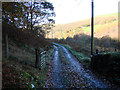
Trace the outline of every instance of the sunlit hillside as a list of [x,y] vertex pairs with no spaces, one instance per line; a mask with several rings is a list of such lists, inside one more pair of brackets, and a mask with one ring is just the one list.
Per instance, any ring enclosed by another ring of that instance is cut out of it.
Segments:
[[[83,33],[87,35],[90,35],[91,29],[91,19],[88,19],[80,21],[67,24],[56,25],[56,27],[52,28],[54,29],[50,31],[52,32],[48,34],[49,38],[56,38],[60,39],[62,38],[66,39],[68,37],[73,37],[75,35]],[[108,36],[112,38],[117,39],[118,37],[118,14],[116,13],[112,14],[104,15],[96,16],[95,18],[94,31],[94,35],[95,37],[100,38],[107,35]]]

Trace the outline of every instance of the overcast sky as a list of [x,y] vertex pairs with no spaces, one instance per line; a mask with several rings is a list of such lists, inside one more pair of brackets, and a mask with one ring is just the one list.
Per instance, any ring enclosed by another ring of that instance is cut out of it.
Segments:
[[[55,8],[56,16],[56,18],[55,19],[57,24],[64,24],[77,21],[89,18],[91,17],[91,0],[49,0],[47,1],[51,1],[53,4]],[[112,13],[117,13],[118,11],[118,3],[120,0],[94,0],[94,10],[95,10],[94,12],[95,16],[98,15],[102,15]]]

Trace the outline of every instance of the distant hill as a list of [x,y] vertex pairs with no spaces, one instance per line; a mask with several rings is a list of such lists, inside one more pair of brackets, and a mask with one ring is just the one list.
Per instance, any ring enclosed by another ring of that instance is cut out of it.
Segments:
[[[83,33],[87,35],[88,35],[92,34],[90,33],[91,31],[91,19],[88,19],[80,21],[67,24],[62,24],[56,25],[53,29],[51,33],[49,33],[48,37],[50,38],[54,37],[52,38],[56,38],[61,39],[62,38],[66,39],[68,37],[74,37],[74,35],[77,35]],[[116,13],[112,14],[109,14],[105,15],[95,16],[95,20],[94,31],[94,36],[98,38],[102,38],[104,36],[108,36],[115,39],[118,39],[118,14]],[[52,35],[53,32],[53,37]]]

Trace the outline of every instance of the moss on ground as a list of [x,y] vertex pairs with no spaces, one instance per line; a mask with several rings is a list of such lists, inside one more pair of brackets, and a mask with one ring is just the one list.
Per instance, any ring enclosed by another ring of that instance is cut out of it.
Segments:
[[63,63],[65,65],[69,64],[68,61],[64,55],[63,51],[62,51],[61,47],[57,47],[59,48],[60,55],[60,59],[61,63]]

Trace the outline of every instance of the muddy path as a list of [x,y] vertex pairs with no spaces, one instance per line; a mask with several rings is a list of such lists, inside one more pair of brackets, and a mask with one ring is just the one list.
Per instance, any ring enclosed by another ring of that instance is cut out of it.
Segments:
[[84,70],[84,69],[80,63],[78,61],[64,46],[54,43],[54,48],[53,63],[53,69],[51,74],[51,78],[53,85],[52,87],[57,88],[69,88],[73,87],[82,88],[109,88],[109,86],[104,82],[103,82],[100,80],[94,75],[89,71],[88,70]]

